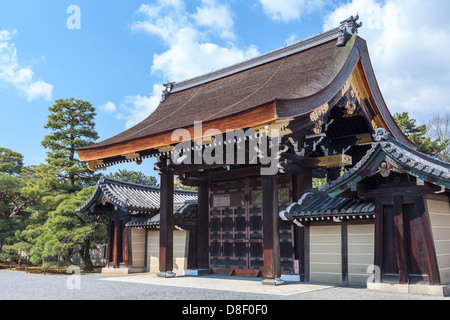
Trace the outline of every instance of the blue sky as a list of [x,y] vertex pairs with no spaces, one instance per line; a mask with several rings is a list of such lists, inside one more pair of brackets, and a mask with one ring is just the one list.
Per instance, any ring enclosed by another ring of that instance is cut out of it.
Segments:
[[[376,76],[391,112],[408,111],[423,124],[435,111],[450,111],[445,94],[450,88],[450,26],[446,15],[450,10],[450,1],[444,0],[419,1],[387,0],[383,1],[371,0],[335,1],[319,0],[152,0],[80,0],[2,0],[0,4],[0,104],[1,114],[0,145],[24,154],[26,165],[37,164],[45,161],[45,149],[39,145],[48,131],[43,128],[47,120],[48,108],[56,99],[73,97],[89,101],[97,108],[96,127],[102,141],[135,124],[150,114],[159,100],[163,82],[183,80],[281,47],[339,25],[339,21],[358,12],[364,25],[360,30],[360,36],[367,40]],[[80,29],[69,29],[66,22],[73,14],[66,11],[71,4],[80,8]],[[147,174],[154,174],[152,162],[147,160],[142,166],[126,165],[114,167],[108,171],[124,168],[142,171]]]

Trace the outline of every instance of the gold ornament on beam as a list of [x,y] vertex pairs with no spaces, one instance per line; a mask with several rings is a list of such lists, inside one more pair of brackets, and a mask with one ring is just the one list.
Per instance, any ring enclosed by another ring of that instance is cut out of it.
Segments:
[[159,153],[169,152],[173,150],[175,147],[171,145],[168,145],[164,146],[158,148]]
[[140,157],[140,154],[138,153],[133,152],[135,153],[124,154],[126,155],[122,155],[120,156],[127,158],[125,159],[130,160],[135,159]]
[[314,109],[312,113],[310,115],[310,119],[314,124],[313,132],[316,134],[320,134],[322,131],[322,126],[324,123],[323,118],[324,114],[325,116],[329,110],[329,106],[328,103],[324,104],[318,108]]
[[216,140],[217,139],[213,136],[208,136],[210,137],[205,137],[197,139],[194,140],[195,144],[199,146],[208,145],[215,142]]
[[87,164],[88,169],[92,171],[98,170],[97,166],[102,165],[104,164],[103,160],[91,160],[93,161],[88,161]]
[[375,131],[380,128],[384,128],[384,127],[378,115],[374,117],[371,122],[372,127],[374,131]]
[[272,122],[263,125],[252,127],[257,133],[258,134],[266,133],[267,135],[268,136],[272,138],[281,137],[291,134],[292,132],[288,127],[289,123],[294,119],[289,118],[291,119],[276,120]]
[[356,103],[355,105],[356,99],[357,94],[356,96],[355,90],[351,89],[350,88],[349,95],[350,100],[346,102],[345,107],[346,111],[348,115],[353,115],[356,110]]
[[337,154],[339,155],[334,155],[316,158],[312,158],[306,159],[303,161],[303,165],[308,168],[334,168],[352,165],[352,157],[348,155],[342,154]]

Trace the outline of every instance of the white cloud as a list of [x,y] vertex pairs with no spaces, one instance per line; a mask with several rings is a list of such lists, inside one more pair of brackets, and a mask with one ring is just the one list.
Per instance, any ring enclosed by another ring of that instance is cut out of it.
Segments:
[[160,102],[163,89],[162,85],[155,84],[153,87],[153,91],[150,97],[140,95],[126,96],[122,105],[123,109],[127,111],[127,115],[121,114],[117,114],[117,119],[126,119],[126,125],[125,125],[127,129],[135,125],[140,122],[151,114],[156,109]]
[[[166,51],[154,54],[152,64],[150,68],[152,74],[163,78],[163,82],[172,81],[179,81],[194,77],[238,62],[260,54],[254,45],[244,49],[240,48],[232,41],[235,37],[232,30],[233,26],[232,14],[228,6],[219,4],[216,0],[202,0],[201,6],[196,8],[196,13],[191,13],[187,11],[183,1],[177,0],[159,0],[152,4],[142,4],[136,14],[142,19],[134,21],[130,24],[131,30],[143,32],[159,37],[167,47]],[[118,117],[126,119],[126,126],[129,127],[143,120],[158,106],[163,88],[163,85],[154,85],[150,96],[143,96],[139,95],[126,97],[124,104],[127,115],[122,114]],[[217,44],[224,40],[226,41],[225,45]]]
[[391,113],[407,111],[420,122],[425,123],[430,119],[433,112],[440,110],[450,110],[450,104],[443,98],[447,95],[450,83],[450,22],[445,16],[450,10],[450,2],[446,0],[423,1],[415,0],[406,1],[398,0],[379,1],[371,0],[353,0],[330,13],[325,19],[324,30],[338,26],[340,21],[350,16],[359,13],[360,19],[363,23],[363,27],[359,29],[360,36],[367,41],[372,62],[379,85]]
[[218,33],[221,38],[228,39],[234,40],[236,37],[232,29],[233,29],[234,22],[232,17],[232,13],[227,5],[222,4],[218,4],[215,0],[202,0],[202,6],[197,8],[197,12],[191,16],[195,21],[196,25],[207,27]]
[[298,41],[299,41],[298,35],[294,34],[285,39],[286,46],[287,45],[289,45],[294,43]]
[[[152,73],[163,75],[165,81],[179,81],[199,75],[254,56],[260,54],[254,46],[244,49],[239,48],[230,40],[223,46],[208,40],[208,36],[213,36],[218,33],[222,36],[231,37],[232,15],[226,5],[218,5],[215,0],[202,0],[202,7],[196,7],[197,11],[194,15],[187,12],[183,2],[178,0],[159,0],[153,5],[141,5],[138,13],[143,15],[144,19],[136,21],[131,24],[131,30],[142,31],[160,37],[166,44],[169,49],[162,53],[154,54],[151,69]],[[223,13],[223,17],[217,18],[215,22],[210,18],[206,18],[206,12],[217,14],[219,12]]]
[[303,13],[311,13],[321,8],[325,5],[325,0],[259,0],[263,8],[265,13],[272,19],[276,21],[289,22],[296,20],[300,20]]
[[103,105],[99,106],[99,109],[108,113],[112,113],[112,112],[116,111],[116,107],[115,104],[109,101],[107,102]]
[[39,79],[36,80],[34,72],[30,68],[20,67],[17,52],[17,50],[14,43],[10,43],[12,39],[18,31],[0,30],[0,81],[8,85],[15,87],[20,93],[25,95],[26,99],[30,101],[40,98],[50,101],[52,97],[53,86]]

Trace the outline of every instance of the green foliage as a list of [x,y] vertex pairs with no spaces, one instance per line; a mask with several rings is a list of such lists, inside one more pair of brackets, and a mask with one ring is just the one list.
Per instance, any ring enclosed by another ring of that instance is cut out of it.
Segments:
[[151,186],[155,186],[155,187],[159,186],[155,177],[151,176],[147,176],[141,172],[134,171],[132,170],[120,169],[114,173],[109,173],[111,174],[106,175],[106,177],[117,180],[129,182],[144,185]]
[[96,114],[95,109],[89,102],[72,98],[70,99],[62,99],[56,100],[55,104],[49,108],[50,114],[45,128],[51,130],[51,133],[45,137],[41,144],[48,150],[47,155],[47,163],[56,169],[59,178],[73,187],[78,184],[82,187],[92,185],[99,176],[95,176],[76,156],[76,149],[91,144],[99,138],[95,128],[94,118]]
[[[89,256],[89,250],[96,241],[105,242],[105,219],[99,216],[82,216],[76,211],[92,194],[94,188],[88,188],[89,185],[95,185],[100,175],[94,175],[85,165],[76,158],[76,149],[91,143],[99,137],[94,129],[95,110],[89,102],[73,99],[57,100],[51,108],[46,127],[52,132],[43,139],[42,144],[47,150],[47,163],[35,166],[23,167],[23,156],[8,149],[0,148],[0,214],[4,219],[0,220],[0,244],[4,257],[17,258],[17,253],[23,250],[28,252],[32,263],[48,265],[63,260],[68,264],[72,255],[79,251],[87,270],[92,269],[92,263]],[[103,236],[98,237],[96,231]]]
[[33,223],[30,213],[26,212],[18,216],[14,219],[0,219],[0,253],[3,252],[0,258],[1,260],[5,261],[6,259],[15,260],[15,261],[19,260],[19,252],[23,251],[28,252],[31,248],[29,245],[19,242],[16,236],[18,234],[27,228],[31,224]]
[[425,154],[429,155],[433,157],[438,157],[445,148],[449,145],[450,141],[443,141],[439,138],[435,139],[427,136],[427,125],[416,126],[416,120],[409,117],[409,112],[404,112],[402,113],[397,113],[394,115],[394,119],[399,127],[402,131],[408,138],[412,142],[417,146],[417,150]]
[[54,196],[53,192],[58,188],[59,183],[50,167],[44,164],[38,166],[26,167],[21,171],[19,176],[14,176],[4,173],[0,173],[0,215],[7,219],[15,217],[27,209],[37,209],[40,205],[40,201],[43,201],[47,198]]
[[[94,238],[95,231],[103,231],[105,235],[106,225],[106,217],[97,215],[83,215],[76,211],[78,208],[88,200],[94,191],[95,187],[88,187],[76,193],[66,194],[59,202],[59,204],[54,211],[49,212],[47,221],[42,225],[42,229],[31,250],[32,262],[41,261],[49,257],[58,257],[63,260],[66,264],[70,264],[71,257],[76,253],[80,253],[82,258],[89,254],[89,249],[95,244],[97,240],[104,243],[105,237]],[[92,264],[90,261],[84,261],[86,270],[92,270]],[[47,265],[52,263],[47,261]]]
[[15,152],[9,149],[0,147],[0,172],[15,176],[19,175],[23,167],[23,159],[24,159],[23,155],[17,152]]

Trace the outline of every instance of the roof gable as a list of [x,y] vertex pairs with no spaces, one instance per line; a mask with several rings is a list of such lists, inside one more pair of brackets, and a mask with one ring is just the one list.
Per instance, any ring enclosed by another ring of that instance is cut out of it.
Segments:
[[388,176],[391,170],[407,173],[419,179],[446,189],[450,189],[450,164],[433,158],[417,151],[392,138],[383,128],[379,129],[374,137],[376,141],[361,160],[350,170],[336,180],[326,185],[325,189],[330,196],[338,196],[349,190],[356,191],[357,185],[360,181],[369,176],[379,173]]
[[[97,182],[97,187],[90,199],[82,206],[77,210],[87,214],[91,212],[97,204],[103,204],[110,203],[120,210],[126,212],[137,213],[158,212],[160,207],[160,188],[120,181],[104,177]],[[175,209],[181,207],[188,201],[197,199],[197,192],[185,190],[174,190],[174,205]]]

